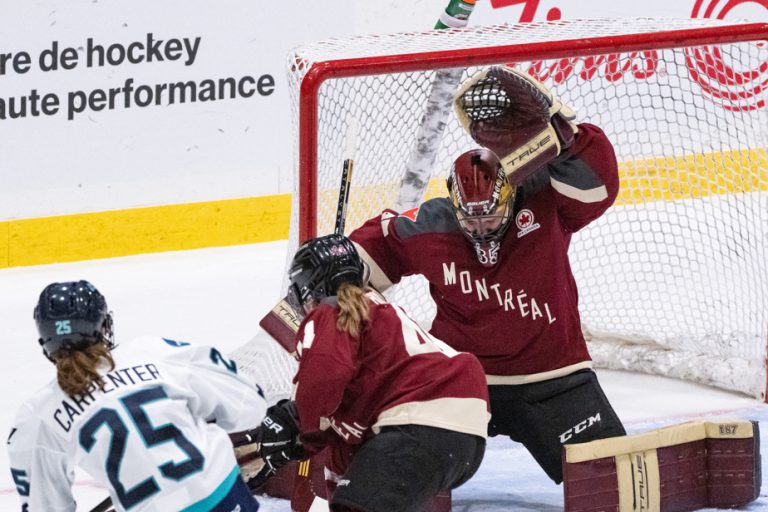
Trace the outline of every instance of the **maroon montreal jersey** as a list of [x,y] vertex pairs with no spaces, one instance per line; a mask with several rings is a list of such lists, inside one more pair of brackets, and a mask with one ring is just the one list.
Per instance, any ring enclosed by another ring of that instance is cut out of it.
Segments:
[[296,404],[304,443],[309,453],[314,453],[328,444],[358,445],[376,433],[384,426],[410,424],[426,425],[485,437],[489,420],[487,386],[481,365],[473,355],[457,352],[421,329],[397,307],[387,303],[374,291],[368,294],[370,318],[359,337],[354,338],[336,328],[338,309],[336,305],[324,303],[313,310],[303,322],[298,333],[299,368],[294,379]]
[[614,202],[619,186],[617,163],[612,146],[602,131],[594,125],[581,124],[574,145],[547,166],[547,172],[540,172],[517,193],[513,215],[499,251],[497,264],[491,268],[483,267],[478,261],[474,250],[460,228],[447,197],[426,201],[417,211],[398,216],[392,210],[368,221],[350,235],[364,259],[373,265],[371,281],[379,290],[397,282],[405,275],[420,274],[427,278],[437,310],[430,332],[458,350],[478,355],[491,384],[514,384],[550,378],[590,366],[590,359],[580,326],[577,289],[567,255],[571,235],[598,217]]

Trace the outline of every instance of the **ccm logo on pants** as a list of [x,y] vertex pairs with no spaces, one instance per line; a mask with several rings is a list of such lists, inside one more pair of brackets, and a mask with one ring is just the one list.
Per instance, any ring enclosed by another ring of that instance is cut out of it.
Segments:
[[566,442],[574,436],[572,435],[578,434],[582,432],[588,428],[601,421],[600,413],[599,412],[594,416],[592,416],[580,422],[576,425],[570,428],[564,432],[559,436],[560,442],[564,444]]

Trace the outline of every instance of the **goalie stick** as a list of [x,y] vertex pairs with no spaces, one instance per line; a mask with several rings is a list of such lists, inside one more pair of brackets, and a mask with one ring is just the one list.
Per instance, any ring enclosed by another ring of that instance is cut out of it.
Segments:
[[[398,195],[395,211],[402,212],[415,208],[421,203],[430,179],[432,169],[449,114],[452,108],[454,93],[461,79],[464,68],[437,69],[431,87],[423,115],[415,139],[415,144],[405,168]],[[459,28],[466,26],[475,4],[475,0],[451,0],[434,28],[436,29]]]

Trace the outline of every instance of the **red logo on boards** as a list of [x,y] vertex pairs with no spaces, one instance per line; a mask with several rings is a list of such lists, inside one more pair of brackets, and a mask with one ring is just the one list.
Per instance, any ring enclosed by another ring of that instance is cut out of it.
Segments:
[[[737,69],[718,46],[703,46],[685,49],[686,65],[693,81],[698,84],[706,95],[723,108],[730,111],[750,111],[764,108],[767,102],[761,97],[768,88],[768,62],[762,60],[756,63],[754,69]],[[653,50],[639,52],[559,59],[552,61],[534,61],[527,72],[542,82],[549,80],[555,84],[562,83],[571,76],[578,76],[581,80],[588,81],[594,78],[602,78],[610,82],[619,81],[626,75],[638,79],[646,79],[657,74],[659,63],[659,53]],[[705,18],[724,19],[728,16],[739,18],[738,7],[762,7],[768,10],[768,0],[692,0],[694,4],[691,13],[691,18]],[[525,22],[534,21],[541,0],[490,0],[494,9],[516,6],[524,6],[518,21]],[[547,21],[560,20],[563,16],[560,8],[552,7],[545,14]],[[578,18],[578,13],[569,13],[570,18]]]
[[[492,8],[497,9],[517,5],[523,5],[523,11],[520,17],[520,22],[529,22],[533,21],[540,2],[540,0],[491,0]],[[552,21],[561,19],[561,9],[554,7],[548,10],[545,18],[549,21]]]
[[[764,108],[766,104],[765,99],[760,98],[768,87],[768,63],[764,59],[756,69],[735,69],[729,65],[727,57],[719,47],[705,47],[686,50],[686,60],[691,76],[709,96],[721,103],[724,109],[734,111],[749,111]],[[755,5],[768,9],[768,0],[696,0],[691,14],[691,18],[706,18],[725,19],[732,12],[734,8]]]

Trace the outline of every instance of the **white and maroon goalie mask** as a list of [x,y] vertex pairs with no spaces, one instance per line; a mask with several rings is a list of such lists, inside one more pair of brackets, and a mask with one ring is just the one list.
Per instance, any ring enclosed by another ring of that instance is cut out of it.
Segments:
[[457,219],[464,233],[473,245],[480,263],[488,268],[498,263],[498,254],[502,238],[508,226],[512,213],[512,203],[515,192],[507,180],[497,156],[489,149],[475,149],[464,153],[455,160],[448,180],[451,199]]

